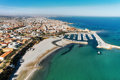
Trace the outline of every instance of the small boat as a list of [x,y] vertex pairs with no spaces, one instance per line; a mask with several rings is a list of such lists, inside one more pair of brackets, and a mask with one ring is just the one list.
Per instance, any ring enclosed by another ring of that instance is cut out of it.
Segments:
[[15,68],[15,65],[11,64],[12,65],[8,65],[10,66],[8,67]]
[[25,61],[22,59],[20,59],[20,63],[23,63]]
[[100,53],[102,52],[98,51],[98,55],[102,54]]

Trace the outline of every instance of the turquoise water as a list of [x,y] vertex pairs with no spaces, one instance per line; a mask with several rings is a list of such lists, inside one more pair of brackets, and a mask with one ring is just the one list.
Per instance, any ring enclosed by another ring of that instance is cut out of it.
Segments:
[[[120,50],[114,49],[111,50],[99,49],[96,48],[96,43],[91,41],[89,45],[84,45],[72,44],[60,50],[55,52],[53,55],[43,61],[40,65],[43,66],[43,69],[36,71],[37,72],[33,75],[32,80],[120,80]],[[98,34],[104,39],[104,40],[112,44],[120,45],[120,34],[118,34],[120,31],[119,27],[120,19],[120,18],[113,18],[115,19],[107,18],[90,18],[84,17],[86,18],[80,17],[58,17],[54,19],[56,19],[74,23],[72,26],[79,28],[83,28],[83,26],[92,30],[104,30],[104,32]],[[102,53],[100,56],[99,54],[98,56],[97,51],[101,51]],[[110,33],[111,31],[111,35]]]
[[[100,55],[98,57],[96,50],[91,47],[92,46],[87,46],[79,48],[77,45],[75,45],[70,52],[69,52],[65,55],[61,56],[60,54],[63,52],[60,52],[58,56],[57,54],[51,61],[52,64],[50,69],[49,74],[46,78],[45,80],[113,80],[117,79],[119,80],[120,78],[120,76],[117,75],[115,75],[120,73],[120,70],[118,66],[118,63],[120,63],[120,55],[116,53],[117,54],[113,54],[109,51],[108,50],[106,54]],[[113,70],[110,69],[112,68]]]
[[[120,75],[119,77],[120,71],[120,51],[116,50],[106,50],[102,49],[98,51],[102,51],[102,55],[98,55],[97,53],[97,49],[90,45],[80,47],[82,46],[75,44],[74,44],[57,52],[55,56],[52,58],[45,62],[48,62],[42,65],[44,65],[44,69],[42,70],[37,71],[32,79],[33,80],[120,80]],[[49,64],[49,68],[48,66]]]

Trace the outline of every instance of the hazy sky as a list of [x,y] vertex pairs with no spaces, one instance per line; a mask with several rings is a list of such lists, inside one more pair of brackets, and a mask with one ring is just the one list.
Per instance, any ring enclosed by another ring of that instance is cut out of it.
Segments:
[[0,0],[0,15],[66,15],[71,16],[69,15],[76,16],[120,16],[120,0]]

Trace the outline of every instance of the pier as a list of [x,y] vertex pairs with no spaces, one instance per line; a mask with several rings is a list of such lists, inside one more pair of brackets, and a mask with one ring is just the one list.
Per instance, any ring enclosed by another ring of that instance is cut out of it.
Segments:
[[89,43],[85,41],[77,41],[73,40],[63,39],[69,42],[70,43],[82,44],[88,45],[87,44]]
[[112,45],[105,42],[98,36],[96,32],[92,32],[96,39],[98,43],[97,49],[98,48],[99,48],[112,49],[113,48],[120,49],[120,46]]
[[76,39],[81,40],[81,35],[82,34],[78,33],[78,38]]
[[67,38],[69,39],[70,38],[70,34],[69,33]]
[[110,48],[110,46],[101,39],[96,33],[97,32],[93,32],[94,37],[95,37],[98,44],[98,46],[96,47],[101,48]]
[[85,33],[83,33],[83,40],[86,41],[88,40]]
[[75,41],[76,35],[76,34],[73,34],[73,38]]
[[89,38],[90,39],[92,40],[93,39],[92,34],[88,34],[90,33],[87,34]]

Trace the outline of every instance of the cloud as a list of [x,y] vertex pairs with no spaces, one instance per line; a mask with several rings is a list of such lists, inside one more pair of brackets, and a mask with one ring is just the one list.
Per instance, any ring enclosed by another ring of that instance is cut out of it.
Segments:
[[76,16],[120,16],[120,5],[116,4],[118,5],[109,5],[93,6],[83,6],[67,7],[54,7],[38,8],[34,8],[26,7],[28,8],[13,7],[0,6],[0,15],[61,15]]

